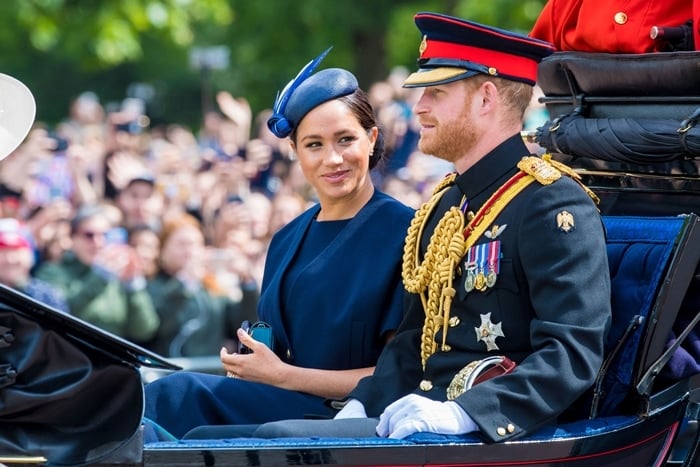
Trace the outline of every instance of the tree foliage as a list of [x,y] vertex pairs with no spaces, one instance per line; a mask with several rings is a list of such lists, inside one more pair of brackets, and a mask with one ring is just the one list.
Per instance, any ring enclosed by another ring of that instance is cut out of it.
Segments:
[[[417,11],[432,11],[454,15],[505,28],[527,32],[538,15],[545,0],[492,0],[486,3],[466,0],[39,0],[3,0],[0,4],[0,71],[17,76],[31,88],[38,101],[38,118],[53,123],[65,116],[70,100],[82,91],[93,90],[106,102],[117,102],[138,89],[152,89],[149,106],[155,121],[173,121],[198,125],[203,107],[217,89],[225,89],[237,96],[246,96],[256,111],[269,106],[276,92],[303,64],[330,45],[334,48],[322,66],[344,66],[354,72],[364,87],[387,76],[391,68],[398,65],[414,68],[420,38],[412,18]],[[225,46],[229,52],[229,64],[225,69],[204,69],[191,66],[190,53],[193,47]]]

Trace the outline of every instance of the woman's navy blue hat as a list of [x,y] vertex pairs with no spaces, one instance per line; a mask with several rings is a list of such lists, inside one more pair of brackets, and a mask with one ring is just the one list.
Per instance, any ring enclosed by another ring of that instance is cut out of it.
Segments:
[[283,138],[289,135],[309,111],[321,104],[330,100],[351,94],[357,90],[359,86],[356,77],[347,70],[336,68],[325,69],[312,75],[313,72],[327,54],[331,48],[329,48],[306,65],[285,87],[277,96],[273,106],[273,113],[267,122],[268,127],[278,138]]

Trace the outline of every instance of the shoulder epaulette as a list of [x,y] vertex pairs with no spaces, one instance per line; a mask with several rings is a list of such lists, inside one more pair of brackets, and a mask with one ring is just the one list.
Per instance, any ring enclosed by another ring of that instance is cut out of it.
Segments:
[[549,162],[551,161],[535,156],[525,156],[517,164],[518,169],[532,176],[540,183],[544,185],[548,185],[559,179],[562,173]]
[[540,183],[544,185],[550,184],[560,178],[562,174],[567,176],[578,183],[597,205],[599,201],[598,196],[583,183],[579,174],[566,165],[558,161],[552,159],[551,154],[544,154],[541,158],[534,156],[526,156],[518,163],[517,167],[522,171],[534,177]]

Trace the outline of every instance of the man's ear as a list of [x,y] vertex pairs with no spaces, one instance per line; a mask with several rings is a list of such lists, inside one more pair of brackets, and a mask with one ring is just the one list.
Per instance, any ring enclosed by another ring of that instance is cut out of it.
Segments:
[[480,91],[480,96],[482,99],[482,110],[490,110],[498,101],[500,97],[498,89],[493,82],[489,81],[485,81],[479,89]]

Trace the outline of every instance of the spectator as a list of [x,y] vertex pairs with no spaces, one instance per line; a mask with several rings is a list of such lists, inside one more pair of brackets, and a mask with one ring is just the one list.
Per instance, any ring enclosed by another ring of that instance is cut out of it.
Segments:
[[160,229],[162,220],[163,210],[163,198],[159,192],[155,189],[156,178],[149,173],[142,173],[132,177],[123,188],[119,189],[115,201],[115,203],[121,212],[122,216],[122,226],[128,230],[137,226],[146,225],[156,231]]
[[159,272],[148,283],[148,290],[160,318],[161,325],[154,339],[147,346],[160,354],[170,357],[216,355],[223,346],[232,348],[236,330],[243,320],[256,320],[257,292],[256,287],[244,289],[242,299],[233,301],[222,288],[210,266],[199,220],[187,214],[183,214],[178,218],[173,218],[165,223],[162,231]]
[[141,224],[135,226],[128,230],[128,244],[133,247],[139,258],[144,275],[148,279],[154,278],[158,271],[158,261],[160,254],[160,238],[158,232],[151,227],[145,224]]
[[272,208],[272,203],[270,198],[264,194],[259,192],[253,192],[244,199],[244,204],[248,210],[251,220],[251,232],[254,240],[264,244],[269,236],[269,225]]
[[41,232],[41,236],[37,242],[37,261],[34,266],[48,262],[59,262],[63,256],[65,252],[71,249],[72,243],[70,232],[70,219],[65,219],[61,218],[44,227]]
[[146,283],[137,256],[132,247],[124,244],[106,244],[106,233],[114,226],[107,216],[104,207],[91,205],[83,207],[71,218],[70,231],[72,246],[57,263],[50,262],[39,264],[34,276],[54,285],[64,293],[70,309],[74,315],[121,337],[142,343],[152,338],[158,329],[159,319],[145,287]]
[[27,232],[15,218],[2,218],[0,222],[0,283],[17,290],[38,301],[64,312],[69,312],[69,308],[63,295],[60,291],[48,283],[31,276],[30,272],[35,260],[34,251]]
[[306,200],[299,194],[295,192],[277,192],[273,197],[271,201],[271,211],[269,217],[268,234],[270,237],[280,229],[290,222],[307,208]]
[[74,213],[73,207],[68,201],[61,199],[57,199],[43,205],[35,207],[23,217],[23,222],[31,234],[37,254],[37,261],[39,263],[45,260],[52,260],[61,255],[61,251],[70,248],[71,242],[66,227]]

